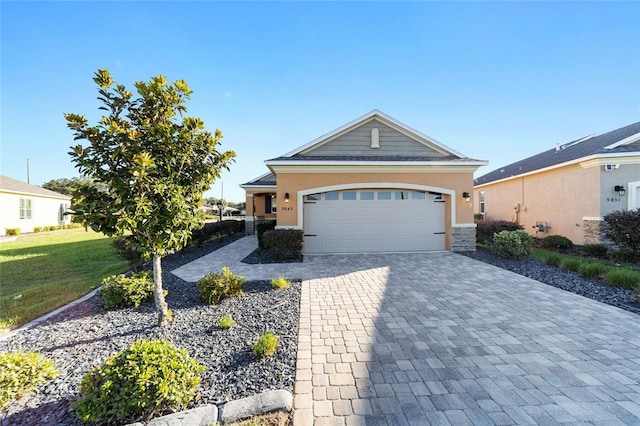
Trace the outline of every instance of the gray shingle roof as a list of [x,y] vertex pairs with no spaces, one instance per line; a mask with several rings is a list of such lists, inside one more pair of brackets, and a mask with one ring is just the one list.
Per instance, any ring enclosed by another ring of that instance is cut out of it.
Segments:
[[71,197],[37,186],[26,183],[6,176],[0,176],[0,191],[5,192],[9,192],[41,196],[53,198],[57,198],[69,200]]
[[270,173],[268,174],[260,177],[252,181],[243,184],[240,186],[275,186],[276,184],[276,178],[274,174]]
[[561,145],[559,149],[554,148],[495,170],[475,179],[475,185],[480,185],[546,168],[598,154],[609,154],[635,152],[640,152],[638,144],[625,145],[610,149],[604,148],[636,134],[640,134],[640,122],[638,122],[601,135],[583,138]]

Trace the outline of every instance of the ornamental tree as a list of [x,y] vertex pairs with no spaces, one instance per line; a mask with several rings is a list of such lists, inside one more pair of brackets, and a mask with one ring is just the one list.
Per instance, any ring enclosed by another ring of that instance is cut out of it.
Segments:
[[217,148],[223,135],[217,128],[213,134],[205,130],[202,119],[182,116],[186,111],[185,104],[192,92],[184,80],[168,83],[166,78],[160,75],[145,82],[135,82],[137,96],[120,84],[115,84],[108,70],[98,70],[93,79],[98,86],[99,99],[103,105],[98,108],[106,112],[96,125],[90,126],[84,116],[76,114],[65,114],[67,125],[74,133],[74,140],[86,140],[88,145],[75,145],[69,154],[80,174],[104,185],[79,185],[75,212],[85,224],[94,230],[110,236],[130,235],[131,244],[147,259],[153,259],[154,297],[159,326],[166,326],[170,319],[162,285],[161,258],[181,249],[188,241],[194,228],[201,227],[203,219],[198,210],[203,194],[236,157],[233,151],[218,152]]

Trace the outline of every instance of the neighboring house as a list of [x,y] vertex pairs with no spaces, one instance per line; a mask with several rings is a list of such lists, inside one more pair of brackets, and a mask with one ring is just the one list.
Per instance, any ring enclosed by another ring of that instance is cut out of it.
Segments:
[[21,233],[32,232],[35,227],[39,227],[61,225],[70,223],[72,217],[62,214],[70,208],[71,197],[33,185],[4,176],[0,176],[0,235],[6,235],[6,228],[19,228]]
[[475,229],[472,206],[468,199],[473,186],[473,173],[487,162],[471,159],[377,110],[363,116],[282,156],[265,161],[271,172],[240,186],[246,190],[247,233],[254,232],[254,220],[277,219],[278,228],[303,229],[305,253],[364,252],[392,252],[438,250],[475,250]]
[[591,135],[565,144],[491,172],[475,180],[474,201],[476,212],[483,213],[486,219],[515,221],[523,225],[530,234],[542,237],[553,234],[568,237],[576,244],[597,243],[604,242],[603,227],[603,216],[611,211],[640,208],[640,122],[600,135]]

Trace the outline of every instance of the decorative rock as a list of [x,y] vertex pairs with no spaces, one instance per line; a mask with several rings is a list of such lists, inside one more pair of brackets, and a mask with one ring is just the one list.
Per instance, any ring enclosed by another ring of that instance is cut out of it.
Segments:
[[214,405],[206,405],[203,406],[154,419],[147,423],[147,426],[204,426],[217,424],[218,416],[218,408]]
[[236,422],[255,416],[275,411],[290,411],[293,406],[293,397],[291,393],[285,390],[275,390],[261,393],[257,395],[229,402],[224,405],[220,408],[220,422],[224,424]]

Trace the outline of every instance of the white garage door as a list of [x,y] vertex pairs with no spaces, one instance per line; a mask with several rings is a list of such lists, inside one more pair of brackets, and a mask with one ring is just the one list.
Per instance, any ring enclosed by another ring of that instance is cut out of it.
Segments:
[[427,192],[383,189],[377,190],[363,189],[320,193],[305,196],[304,209],[304,253],[387,252],[445,250],[445,241],[444,201],[441,194]]

